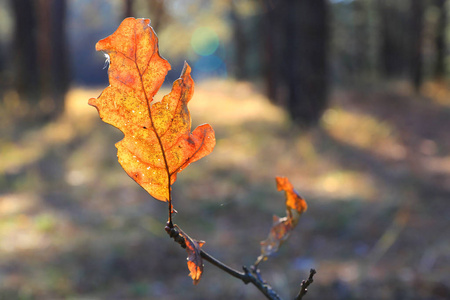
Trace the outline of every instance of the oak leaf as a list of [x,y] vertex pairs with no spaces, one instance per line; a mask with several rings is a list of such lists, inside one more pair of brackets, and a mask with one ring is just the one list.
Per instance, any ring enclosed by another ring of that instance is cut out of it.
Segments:
[[300,215],[307,210],[307,203],[295,190],[287,177],[276,177],[277,188],[279,191],[283,190],[285,191],[286,205],[286,217],[280,218],[277,216],[273,216],[273,224],[268,236],[267,239],[261,242],[261,254],[258,258],[256,264],[277,252],[282,243],[286,241],[292,231],[297,225]]
[[170,201],[171,185],[176,181],[177,173],[193,162],[207,155],[213,150],[215,143],[214,131],[209,124],[200,125],[191,134],[191,118],[187,105],[193,96],[194,82],[190,75],[191,69],[186,62],[180,78],[174,82],[171,92],[158,103],[153,98],[161,86],[171,65],[159,54],[157,37],[151,26],[149,19],[126,18],[112,35],[96,43],[96,51],[103,51],[109,60],[109,85],[97,99],[93,98],[89,100],[89,104],[96,107],[102,120],[120,129],[125,137],[116,144],[119,162],[127,174],[155,198],[162,201]]

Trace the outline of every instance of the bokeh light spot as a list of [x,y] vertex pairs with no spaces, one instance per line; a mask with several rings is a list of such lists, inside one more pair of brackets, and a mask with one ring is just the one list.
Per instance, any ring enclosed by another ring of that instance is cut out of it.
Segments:
[[219,40],[218,36],[215,31],[208,27],[201,27],[196,29],[193,34],[191,40],[191,45],[193,49],[198,55],[207,56],[213,54],[217,49],[219,45]]

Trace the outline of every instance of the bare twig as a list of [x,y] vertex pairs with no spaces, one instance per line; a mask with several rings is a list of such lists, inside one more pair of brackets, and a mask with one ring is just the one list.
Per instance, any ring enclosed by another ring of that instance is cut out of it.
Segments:
[[[257,288],[270,300],[281,300],[280,296],[274,291],[272,287],[263,280],[260,271],[254,264],[250,269],[243,265],[244,272],[240,272],[232,268],[218,260],[203,250],[201,250],[200,254],[202,258],[230,275],[241,280],[246,284],[251,283]],[[173,225],[169,220],[166,225],[165,229],[169,236],[183,248],[186,248],[186,243],[184,237],[180,235],[177,225]],[[315,269],[311,269],[310,274],[308,279],[302,281],[300,291],[294,300],[301,300],[306,293],[309,285],[313,282],[313,278],[316,273]]]
[[260,270],[256,265],[253,265],[249,268],[251,268],[252,273],[256,276],[258,280],[264,283],[265,283],[265,282],[262,277]]
[[305,281],[304,279],[301,284],[301,288],[299,293],[296,297],[295,300],[300,300],[302,299],[305,294],[306,296],[308,286],[314,282],[313,278],[316,273],[316,270],[314,269],[310,269],[310,273],[309,278]]
[[[260,271],[253,267],[251,272],[245,265],[243,268],[244,272],[240,272],[232,268],[218,260],[203,250],[202,249],[200,253],[202,258],[230,275],[241,280],[246,284],[251,283],[257,288],[265,295],[267,299],[274,300],[281,300],[280,296],[274,291],[272,287],[264,282],[261,277],[259,272]],[[177,230],[177,226],[170,223],[170,220],[166,225],[165,229],[169,236],[175,240],[181,247],[186,248],[185,239],[181,236]]]

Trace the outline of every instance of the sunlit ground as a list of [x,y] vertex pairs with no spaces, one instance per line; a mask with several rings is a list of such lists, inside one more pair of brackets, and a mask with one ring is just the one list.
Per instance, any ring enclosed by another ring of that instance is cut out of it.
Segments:
[[[450,191],[450,113],[448,101],[442,94],[448,92],[442,87],[427,85],[422,98],[391,92],[369,94],[346,91],[333,91],[331,102],[320,123],[320,128],[305,132],[295,128],[289,121],[285,112],[272,104],[250,83],[217,80],[199,84],[190,105],[193,124],[210,123],[216,130],[217,144],[212,154],[182,171],[174,187],[174,205],[179,213],[174,220],[194,238],[206,240],[206,250],[236,268],[253,263],[259,253],[259,241],[265,239],[274,214],[284,215],[283,194],[276,191],[274,176],[288,176],[296,188],[308,200],[309,209],[301,219],[295,232],[276,256],[262,264],[263,275],[285,299],[293,298],[311,266],[319,271],[307,299],[443,299],[438,292],[449,287],[450,251],[448,220]],[[192,286],[185,263],[185,252],[168,238],[163,230],[167,211],[166,204],[153,199],[126,175],[117,162],[114,144],[123,137],[119,131],[101,122],[95,109],[87,105],[88,98],[98,96],[101,90],[73,88],[67,96],[65,115],[56,121],[29,128],[19,121],[27,112],[13,93],[7,93],[0,107],[1,136],[0,141],[0,299],[156,299],[259,299],[258,291],[206,264],[204,277],[197,286]],[[169,89],[163,89],[157,96],[159,100]]]

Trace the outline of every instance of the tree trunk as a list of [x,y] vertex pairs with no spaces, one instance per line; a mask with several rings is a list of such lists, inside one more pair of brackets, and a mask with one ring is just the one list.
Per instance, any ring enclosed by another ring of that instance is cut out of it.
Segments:
[[354,45],[354,71],[353,78],[355,82],[361,81],[360,79],[364,78],[369,71],[369,48],[368,44],[369,38],[368,39],[369,33],[368,24],[367,1],[363,1],[355,1],[352,3],[353,13],[353,27],[354,39],[352,42]]
[[327,17],[327,0],[290,0],[288,20],[286,24],[287,37],[285,47],[287,51],[285,59],[289,64],[288,81],[288,88],[289,92],[288,103],[288,108],[292,118],[296,123],[302,126],[310,126],[315,124],[319,119],[327,104],[327,42],[328,38]]
[[446,0],[435,0],[435,4],[438,9],[440,15],[438,21],[436,32],[435,42],[436,54],[436,58],[434,66],[433,74],[435,79],[440,80],[444,79],[446,74],[445,65],[446,49],[445,36],[447,23],[447,19]]
[[33,0],[12,0],[10,1],[14,17],[14,37],[13,52],[14,68],[15,72],[14,77],[14,84],[21,99],[28,101],[36,102],[39,98],[39,75],[38,68],[37,45],[37,37],[35,7]]
[[69,74],[69,62],[68,57],[70,56],[68,52],[66,34],[66,0],[54,0],[52,7],[51,45],[52,49],[51,80],[52,78],[52,95],[51,95],[55,102],[55,107],[54,114],[57,115],[64,111],[64,97],[68,90],[70,81]]
[[36,9],[38,20],[37,27],[38,31],[37,35],[38,39],[38,53],[40,88],[40,109],[42,115],[51,115],[56,108],[54,100],[52,96],[52,76],[51,72],[52,56],[52,40],[51,32],[52,20],[51,7],[53,0],[34,0],[37,5]]
[[11,5],[13,9],[15,25],[14,42],[15,67],[16,72],[15,76],[16,88],[21,98],[32,104],[35,117],[41,118],[56,117],[64,110],[64,96],[67,91],[69,82],[68,61],[69,56],[67,52],[65,28],[66,18],[66,0],[12,0]]
[[134,0],[124,0],[124,18],[131,17],[133,17],[133,4]]
[[37,10],[39,18],[38,26],[39,32],[38,46],[40,87],[41,92],[40,107],[42,113],[42,117],[48,118],[54,118],[61,114],[64,110],[64,97],[67,91],[69,82],[68,58],[69,54],[67,53],[65,27],[66,15],[66,0],[39,0]]
[[410,47],[411,47],[410,67],[411,77],[415,90],[419,92],[422,82],[423,78],[422,65],[422,40],[423,18],[423,11],[424,9],[423,0],[411,0],[411,16],[410,20],[411,43]]
[[151,25],[156,32],[158,32],[165,23],[169,23],[171,22],[167,19],[171,16],[166,12],[165,5],[165,1],[163,0],[148,0],[149,9],[151,16]]
[[397,65],[398,63],[399,57],[397,56],[396,37],[394,33],[395,30],[393,24],[393,20],[397,17],[394,8],[392,7],[392,3],[389,3],[390,0],[378,0],[379,7],[378,7],[380,19],[380,37],[381,41],[380,46],[380,59],[382,70],[382,74],[387,77],[393,77],[398,74],[398,69]]
[[328,17],[327,0],[282,0],[276,1],[266,0],[264,7],[266,11],[262,20],[263,54],[263,72],[268,96],[271,101],[285,106],[294,122],[301,126],[312,126],[318,121],[327,104],[327,48],[328,32],[327,23]]
[[273,103],[285,105],[286,103],[281,96],[281,92],[284,80],[284,75],[282,71],[283,58],[283,50],[285,46],[284,25],[285,18],[283,1],[264,0],[264,8],[265,12],[262,19],[261,26],[261,34],[263,42],[262,55],[262,68],[267,96]]
[[233,32],[235,49],[234,54],[235,68],[234,72],[237,79],[244,79],[248,77],[246,64],[247,58],[247,39],[246,39],[243,26],[242,21],[234,1],[230,0],[230,15]]

